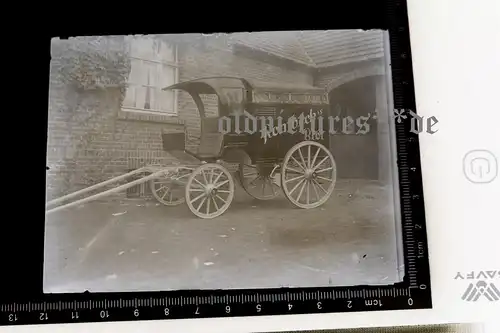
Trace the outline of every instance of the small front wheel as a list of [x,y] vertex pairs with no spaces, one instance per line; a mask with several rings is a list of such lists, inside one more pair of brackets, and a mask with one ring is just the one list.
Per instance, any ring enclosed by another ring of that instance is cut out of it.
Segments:
[[173,182],[169,179],[161,178],[156,179],[149,180],[149,186],[153,195],[157,201],[167,206],[176,206],[181,204],[185,202],[185,198],[182,193],[184,189],[183,187]]
[[229,207],[234,197],[234,191],[235,187],[233,178],[228,170],[222,165],[215,163],[206,163],[195,169],[189,177],[186,184],[185,195],[186,202],[190,210],[197,216],[201,218],[208,219],[214,218],[223,214]]

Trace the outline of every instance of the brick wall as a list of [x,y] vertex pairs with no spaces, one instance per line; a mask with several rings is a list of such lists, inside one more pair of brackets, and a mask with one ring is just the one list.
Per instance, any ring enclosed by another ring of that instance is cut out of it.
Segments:
[[[169,163],[170,157],[162,150],[161,131],[178,130],[182,128],[170,121],[156,117],[140,116],[124,117],[120,110],[123,91],[118,87],[110,87],[103,89],[80,90],[61,81],[58,73],[62,64],[53,61],[51,65],[51,82],[49,94],[48,141],[47,164],[49,168],[47,180],[47,200],[51,199],[97,183],[149,163]],[[233,54],[230,47],[224,40],[214,39],[201,46],[184,44],[179,50],[181,81],[209,75],[228,75],[280,82],[312,83],[312,76],[305,70],[288,68],[267,62]],[[188,95],[181,93],[179,97],[179,119],[186,123],[188,131],[195,132],[199,129],[199,117],[195,104]]]

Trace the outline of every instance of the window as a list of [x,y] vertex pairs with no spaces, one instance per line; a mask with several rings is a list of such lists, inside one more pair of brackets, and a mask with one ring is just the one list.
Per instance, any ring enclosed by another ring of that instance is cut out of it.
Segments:
[[162,89],[178,82],[177,51],[175,47],[159,39],[149,36],[131,36],[129,40],[131,63],[131,67],[125,99],[123,103],[123,107],[124,111],[133,111],[145,113],[156,113],[170,115],[175,115],[177,112],[177,93],[174,91],[163,91]]

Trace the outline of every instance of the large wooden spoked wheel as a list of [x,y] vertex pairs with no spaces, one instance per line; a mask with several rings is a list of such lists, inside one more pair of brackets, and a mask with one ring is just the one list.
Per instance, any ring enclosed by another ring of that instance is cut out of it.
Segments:
[[185,190],[185,194],[186,202],[190,210],[197,216],[201,218],[209,219],[217,217],[224,213],[229,207],[234,197],[234,181],[229,171],[222,165],[215,163],[206,163],[195,169],[188,179]]
[[315,208],[325,203],[331,195],[334,189],[336,181],[336,164],[332,154],[325,146],[317,142],[311,141],[304,141],[297,144],[290,149],[285,156],[282,167],[281,176],[281,186],[286,197],[291,203],[300,208],[308,209]]
[[[149,181],[149,186],[151,190],[153,197],[159,202],[164,205],[169,206],[176,206],[181,204],[185,202],[184,187],[183,185],[173,181],[169,178],[157,178]],[[189,174],[184,178],[184,183],[185,183]]]
[[279,194],[280,188],[273,176],[274,166],[272,165],[265,165],[261,164],[255,165],[240,163],[239,165],[238,174],[241,185],[246,192],[252,197],[259,200],[269,200],[274,198]]

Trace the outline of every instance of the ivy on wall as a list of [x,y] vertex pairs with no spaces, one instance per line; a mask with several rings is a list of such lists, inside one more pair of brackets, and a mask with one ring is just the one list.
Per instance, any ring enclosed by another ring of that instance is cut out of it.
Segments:
[[85,90],[115,88],[125,89],[130,70],[130,59],[128,53],[128,47],[124,36],[86,36],[70,38],[66,40],[56,39],[52,40],[52,51],[51,49],[52,60],[55,64],[56,71],[56,79],[61,83],[79,90]]
[[[62,140],[65,146],[64,156],[59,157],[49,162],[51,169],[74,170],[78,164],[79,159],[87,150],[94,151],[93,142],[101,140],[107,135],[109,123],[106,119],[107,115],[106,111],[120,106],[125,96],[130,69],[129,46],[124,36],[86,36],[66,39],[53,39],[51,47],[51,101],[54,118],[64,119],[65,129],[65,136]],[[84,171],[73,172],[61,172],[56,177],[61,181],[57,187],[51,195],[55,197],[69,193],[75,190],[80,186],[87,186],[103,180],[95,176],[91,171],[88,176]],[[105,154],[105,156],[95,156],[93,160],[93,169],[102,171],[112,158]],[[82,133],[77,131],[82,128],[87,129]],[[54,142],[56,146],[61,143]]]

